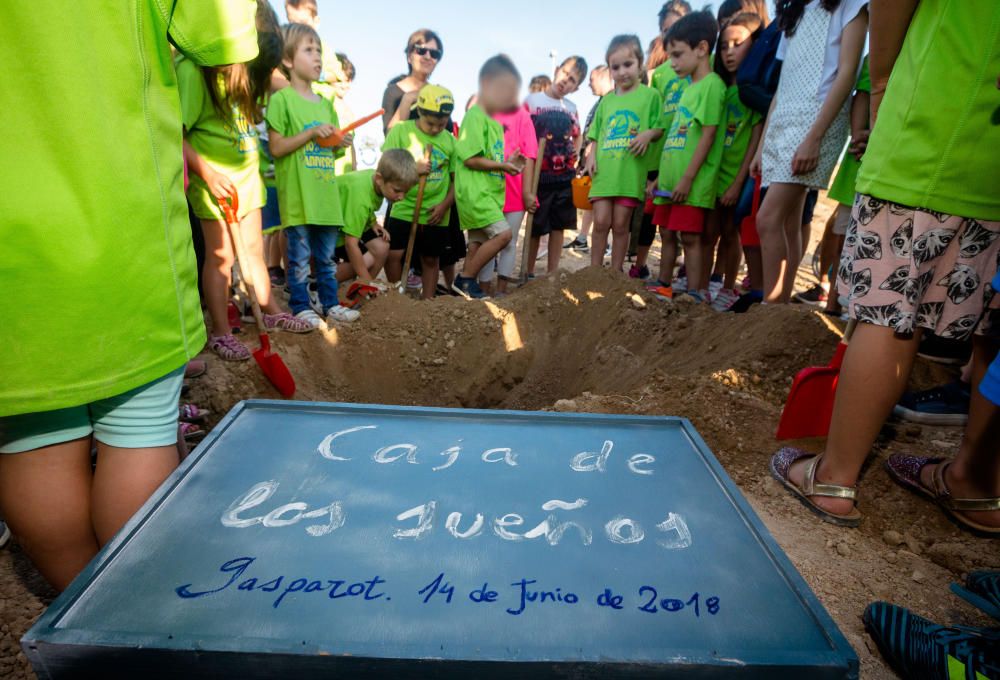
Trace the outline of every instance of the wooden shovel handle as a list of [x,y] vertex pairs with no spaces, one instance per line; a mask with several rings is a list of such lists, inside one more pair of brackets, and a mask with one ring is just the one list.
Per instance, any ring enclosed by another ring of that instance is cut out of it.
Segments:
[[[421,214],[422,206],[428,174],[421,176],[418,186],[418,190],[415,202],[414,212],[402,272],[402,276],[408,276],[410,265],[415,244],[415,240]],[[427,144],[425,148],[424,162],[429,163],[432,155],[432,144]]]

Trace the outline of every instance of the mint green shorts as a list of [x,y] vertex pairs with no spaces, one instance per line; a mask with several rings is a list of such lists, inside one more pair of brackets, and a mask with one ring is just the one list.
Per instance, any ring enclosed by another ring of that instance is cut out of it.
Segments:
[[71,441],[93,435],[96,440],[107,445],[122,448],[148,448],[166,446],[176,443],[178,434],[179,399],[184,377],[184,366],[161,378],[122,394],[84,405],[55,410],[17,415],[0,418],[0,454],[16,454]]

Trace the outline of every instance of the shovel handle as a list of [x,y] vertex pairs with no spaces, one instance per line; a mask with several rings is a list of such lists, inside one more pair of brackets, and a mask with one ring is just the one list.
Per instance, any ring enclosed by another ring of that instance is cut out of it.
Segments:
[[[529,248],[533,225],[534,212],[528,212],[525,222],[524,236],[522,240],[522,252],[520,278],[522,285],[528,281]],[[538,140],[538,146],[531,184],[533,195],[537,196],[538,189],[546,144],[546,138],[543,137]],[[563,247],[559,243],[557,247]]]
[[[421,214],[423,201],[428,175],[425,174],[420,178],[415,202],[414,211],[403,267],[403,271],[402,276],[408,276],[410,265],[415,244],[415,240]],[[424,162],[429,163],[432,155],[432,144],[427,144],[425,148],[424,158]]]
[[241,235],[238,216],[238,196],[234,195],[226,199],[219,200],[219,204],[225,215],[225,219],[239,267],[248,291],[255,320],[260,334],[261,344],[265,349],[269,344],[261,310],[255,288],[255,284],[251,270],[247,265],[249,261]]

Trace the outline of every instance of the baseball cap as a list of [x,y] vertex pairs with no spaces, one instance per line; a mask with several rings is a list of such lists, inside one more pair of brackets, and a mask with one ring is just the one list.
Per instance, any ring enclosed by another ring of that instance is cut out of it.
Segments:
[[454,99],[452,93],[447,89],[439,85],[427,84],[420,90],[415,107],[434,114],[450,115],[454,109]]

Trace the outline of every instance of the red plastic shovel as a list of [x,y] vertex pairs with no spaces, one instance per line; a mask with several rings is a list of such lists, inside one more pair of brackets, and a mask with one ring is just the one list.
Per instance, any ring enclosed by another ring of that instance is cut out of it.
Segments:
[[838,345],[829,365],[820,367],[808,367],[799,372],[794,380],[775,435],[777,440],[795,439],[826,436],[829,432],[835,396],[841,367],[846,349],[856,326],[856,321],[852,319],[848,324],[842,341]]
[[335,147],[340,145],[347,134],[376,118],[384,114],[384,108],[355,121],[343,128],[326,137],[319,138],[315,141],[319,146],[326,147]]
[[228,201],[220,199],[219,204],[224,213],[236,256],[249,296],[259,335],[260,347],[252,353],[254,358],[264,374],[283,397],[290,398],[294,395],[296,387],[292,375],[280,356],[272,352],[261,309],[258,300],[252,273],[240,232],[238,213],[238,196],[232,195]]

